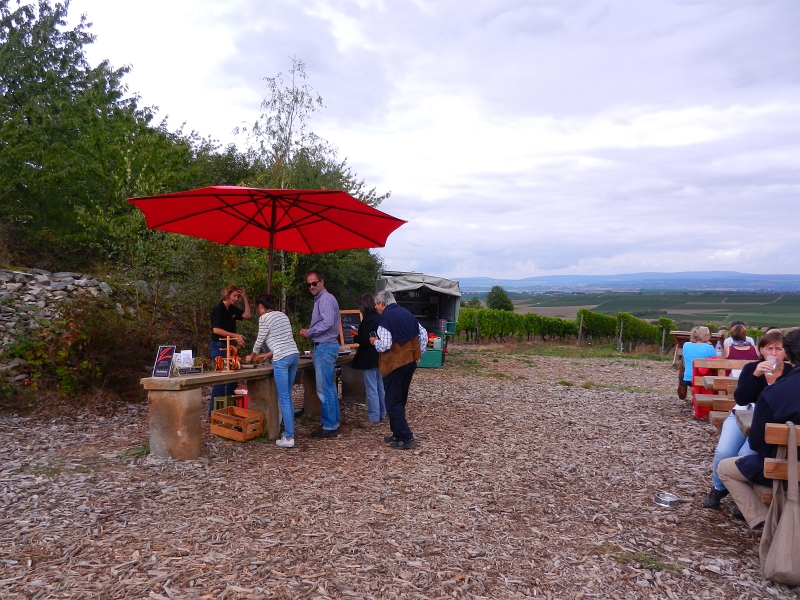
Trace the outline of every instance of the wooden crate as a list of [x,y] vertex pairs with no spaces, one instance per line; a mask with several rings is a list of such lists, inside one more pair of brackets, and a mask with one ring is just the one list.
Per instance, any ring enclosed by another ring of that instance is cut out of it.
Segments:
[[243,442],[262,435],[264,427],[264,415],[258,412],[232,406],[212,412],[209,429],[211,433],[233,440]]
[[214,410],[220,410],[232,406],[238,406],[238,398],[235,394],[230,396],[218,396],[214,398]]

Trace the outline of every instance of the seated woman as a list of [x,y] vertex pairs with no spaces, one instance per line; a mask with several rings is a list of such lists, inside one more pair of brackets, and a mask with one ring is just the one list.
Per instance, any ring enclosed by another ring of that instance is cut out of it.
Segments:
[[730,345],[724,347],[723,352],[724,358],[734,360],[755,360],[760,359],[754,345],[746,335],[747,331],[744,325],[736,324],[731,328],[730,335],[732,341]]
[[[712,480],[713,486],[704,502],[703,507],[711,509],[717,508],[722,500],[728,493],[717,472],[719,463],[726,458],[753,454],[747,439],[741,432],[736,422],[735,411],[740,410],[751,410],[761,394],[766,388],[787,375],[792,369],[792,365],[784,362],[785,356],[783,345],[783,336],[780,330],[773,329],[765,334],[759,341],[758,347],[763,359],[759,362],[748,363],[742,370],[734,396],[737,405],[722,425],[720,436],[715,450],[712,468]],[[774,357],[776,367],[770,361],[770,357]]]
[[692,378],[692,363],[694,359],[715,357],[716,353],[714,347],[709,344],[711,336],[709,328],[704,326],[693,327],[690,333],[690,341],[684,343],[682,350],[683,354],[684,366],[683,376],[680,382],[678,391],[683,399],[686,394],[686,388],[693,385]]
[[[796,424],[800,424],[800,369],[794,367],[783,379],[779,385],[769,386],[760,395],[754,411],[749,440],[750,448],[756,453],[738,458],[729,458],[720,462],[718,466],[719,477],[727,489],[750,527],[756,529],[762,527],[767,515],[768,507],[760,501],[760,493],[752,486],[771,487],[772,482],[763,477],[764,458],[775,458],[778,446],[765,444],[765,428],[767,423],[784,423],[791,421]],[[800,360],[800,329],[795,329],[783,337],[783,346],[787,358],[796,367]]]
[[[274,379],[277,390],[280,410],[284,425],[284,434],[275,444],[283,448],[294,448],[294,410],[291,393],[299,363],[299,351],[293,336],[291,324],[288,317],[277,309],[277,301],[272,294],[261,294],[256,301],[257,308],[260,315],[258,335],[251,354],[246,357],[246,362],[261,362],[272,357]],[[257,355],[265,344],[269,349],[268,353]]]

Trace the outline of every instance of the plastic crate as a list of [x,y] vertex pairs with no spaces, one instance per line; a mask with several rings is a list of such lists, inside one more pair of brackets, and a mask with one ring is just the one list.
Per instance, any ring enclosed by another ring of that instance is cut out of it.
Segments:
[[216,435],[237,441],[244,442],[259,436],[263,433],[264,425],[264,415],[259,412],[244,409],[233,406],[212,412],[209,431]]
[[421,357],[418,367],[423,368],[441,368],[443,364],[443,352],[439,350],[428,349]]

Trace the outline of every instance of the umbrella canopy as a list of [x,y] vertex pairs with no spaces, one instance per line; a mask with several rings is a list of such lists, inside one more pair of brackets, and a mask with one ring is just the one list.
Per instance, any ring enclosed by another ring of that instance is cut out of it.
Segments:
[[269,248],[268,288],[271,288],[272,261],[274,249],[309,254],[351,249],[383,247],[389,234],[406,222],[364,204],[343,191],[329,190],[290,190],[264,189],[233,186],[212,186],[199,189],[148,197],[132,198],[128,200],[144,212],[148,228],[188,235],[227,245],[249,246]]

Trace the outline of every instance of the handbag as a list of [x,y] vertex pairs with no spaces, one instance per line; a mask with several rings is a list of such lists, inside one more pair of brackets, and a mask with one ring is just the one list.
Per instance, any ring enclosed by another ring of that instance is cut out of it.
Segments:
[[[787,422],[788,430],[788,443],[786,447],[788,472],[788,489],[785,493],[781,480],[774,480],[773,485],[773,499],[765,521],[759,549],[763,577],[774,582],[792,586],[800,585],[800,502],[798,498],[798,480],[797,435],[793,422]],[[782,455],[783,446],[778,451]]]

